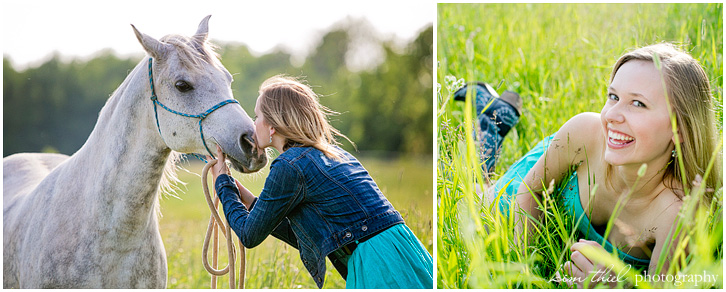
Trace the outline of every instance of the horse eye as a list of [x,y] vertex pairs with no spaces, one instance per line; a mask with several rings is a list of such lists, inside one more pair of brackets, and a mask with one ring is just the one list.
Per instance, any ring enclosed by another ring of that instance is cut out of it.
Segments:
[[175,87],[181,92],[186,92],[194,89],[191,85],[186,82],[187,81],[180,80],[175,83]]

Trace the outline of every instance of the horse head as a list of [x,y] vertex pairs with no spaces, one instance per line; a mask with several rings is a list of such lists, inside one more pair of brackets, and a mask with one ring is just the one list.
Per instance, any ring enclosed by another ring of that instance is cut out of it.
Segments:
[[149,74],[151,93],[149,107],[155,107],[151,117],[165,145],[172,150],[183,153],[203,153],[212,155],[216,145],[220,146],[237,171],[248,173],[261,169],[267,162],[266,154],[257,150],[253,122],[233,96],[231,88],[232,76],[221,63],[207,40],[209,15],[201,21],[196,33],[191,37],[176,35],[168,35],[158,40],[140,32],[132,25],[137,38],[149,56]]

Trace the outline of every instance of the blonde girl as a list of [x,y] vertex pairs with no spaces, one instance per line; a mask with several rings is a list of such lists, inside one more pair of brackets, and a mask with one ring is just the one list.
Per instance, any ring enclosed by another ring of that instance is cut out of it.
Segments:
[[[304,265],[319,288],[323,286],[326,269],[325,257],[329,258],[336,269],[346,281],[346,288],[433,288],[433,266],[431,256],[407,226],[401,216],[384,196],[366,170],[355,157],[337,146],[335,136],[346,137],[328,123],[326,115],[329,111],[318,102],[317,96],[310,87],[290,77],[276,76],[265,81],[261,86],[255,109],[256,144],[261,151],[271,146],[281,153],[272,163],[263,189],[257,198],[229,175],[229,170],[223,162],[213,168],[216,191],[222,203],[227,220],[244,245],[249,248],[255,247],[271,234],[298,249]],[[218,148],[218,155],[224,159],[223,151]]]
[[[511,167],[494,185],[492,196],[504,187],[506,194],[500,204],[500,209],[506,213],[512,207],[538,218],[542,215],[537,202],[542,200],[541,194],[547,186],[565,184],[563,191],[564,203],[577,222],[577,229],[585,236],[571,247],[571,261],[565,263],[564,268],[574,279],[583,279],[604,268],[593,259],[588,258],[581,252],[586,245],[616,253],[624,262],[634,268],[654,274],[661,255],[665,256],[665,267],[669,266],[674,248],[682,238],[673,235],[684,196],[684,188],[692,188],[692,184],[705,184],[707,203],[722,185],[720,158],[707,176],[704,172],[718,144],[715,117],[709,80],[702,67],[691,56],[668,43],[639,48],[624,55],[615,63],[601,113],[582,113],[571,118],[554,134],[545,139]],[[623,206],[615,218],[615,226],[606,239],[602,235],[618,204]],[[486,104],[488,100],[486,88],[478,87],[476,102]],[[522,223],[527,216],[515,211],[520,229],[533,229]],[[677,161],[678,154],[683,158],[684,167],[680,168]],[[675,116],[675,136],[671,121],[671,111]],[[492,118],[479,116],[485,121]]]

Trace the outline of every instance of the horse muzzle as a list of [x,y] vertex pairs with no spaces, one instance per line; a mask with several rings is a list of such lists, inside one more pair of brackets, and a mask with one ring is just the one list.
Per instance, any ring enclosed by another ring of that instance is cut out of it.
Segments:
[[264,153],[260,153],[254,140],[254,135],[249,133],[245,133],[240,136],[238,147],[234,147],[240,150],[237,156],[229,152],[227,156],[230,161],[233,168],[238,171],[244,173],[253,173],[258,171],[264,167],[267,163],[267,157]]

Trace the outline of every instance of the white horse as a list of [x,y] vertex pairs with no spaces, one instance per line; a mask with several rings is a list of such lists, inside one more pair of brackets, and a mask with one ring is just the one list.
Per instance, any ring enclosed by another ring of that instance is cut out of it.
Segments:
[[[93,130],[85,144],[72,156],[53,154],[16,154],[3,159],[3,288],[162,288],[166,286],[167,268],[165,252],[158,227],[159,192],[180,153],[204,153],[218,143],[227,154],[236,170],[244,172],[254,172],[266,165],[267,157],[254,148],[253,122],[237,102],[229,103],[234,98],[231,89],[232,76],[221,64],[207,42],[208,16],[202,20],[194,37],[171,35],[157,40],[132,28],[148,56],[138,64],[106,103]],[[162,109],[161,104],[183,113],[201,113],[215,105],[220,108],[204,118],[190,118]],[[153,68],[154,95],[149,84]],[[151,96],[158,96],[159,106],[152,100]]]

